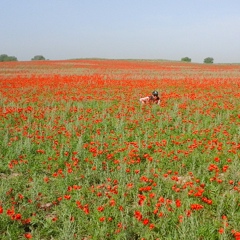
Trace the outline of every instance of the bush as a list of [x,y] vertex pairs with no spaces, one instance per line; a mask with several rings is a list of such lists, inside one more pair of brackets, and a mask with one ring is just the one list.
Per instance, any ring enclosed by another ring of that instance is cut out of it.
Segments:
[[204,63],[212,64],[214,61],[215,60],[211,57],[208,57],[204,59]]
[[45,60],[45,57],[41,55],[37,55],[35,56],[30,60]]
[[17,58],[14,56],[9,56],[6,54],[1,54],[0,57],[0,62],[13,61],[17,61]]
[[191,58],[187,57],[185,57],[180,60],[186,62],[191,62]]

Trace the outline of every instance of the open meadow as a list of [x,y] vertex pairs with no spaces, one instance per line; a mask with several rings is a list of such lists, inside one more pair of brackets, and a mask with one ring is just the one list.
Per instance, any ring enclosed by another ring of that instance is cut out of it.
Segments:
[[[201,64],[165,61],[80,59],[82,60],[11,62],[0,63],[0,233],[1,239],[65,240],[69,239],[88,240],[123,239],[130,240],[173,240],[177,239],[192,240],[223,240],[240,239],[240,64]],[[139,98],[149,95],[155,89],[159,91],[161,96],[161,105],[140,105]]]

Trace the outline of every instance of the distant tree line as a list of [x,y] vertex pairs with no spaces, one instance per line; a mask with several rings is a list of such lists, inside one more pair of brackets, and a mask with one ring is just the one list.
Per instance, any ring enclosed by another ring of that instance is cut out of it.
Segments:
[[[212,57],[208,57],[204,59],[203,62],[204,63],[211,64],[215,61],[214,60]],[[186,62],[191,62],[191,58],[187,57],[183,57],[182,59],[181,57],[181,61]]]
[[[14,56],[9,56],[6,54],[1,54],[0,57],[0,62],[16,61],[18,61],[18,59]],[[36,60],[40,61],[38,60],[46,60],[44,56],[40,55],[38,55],[34,56],[31,60],[33,61]]]
[[[0,62],[14,61],[18,61],[16,57],[14,56],[9,56],[6,54],[1,54],[0,57]],[[37,61],[46,60],[44,56],[40,55],[36,55],[30,60],[34,61]],[[214,60],[212,57],[208,57],[204,59],[202,63],[211,64],[215,61]],[[191,62],[191,58],[187,57],[184,57],[180,59],[182,60],[180,61],[185,62]]]

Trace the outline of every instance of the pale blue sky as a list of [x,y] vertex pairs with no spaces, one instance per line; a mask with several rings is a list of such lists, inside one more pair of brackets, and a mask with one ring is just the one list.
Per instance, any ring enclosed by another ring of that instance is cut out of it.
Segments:
[[191,58],[193,62],[202,62],[205,57],[213,57],[215,63],[240,63],[240,0],[0,0],[0,54],[6,54],[17,57],[19,61],[24,60],[29,60],[36,55],[42,55],[46,58],[52,60],[78,58],[116,58],[156,59],[179,60],[183,57],[187,56]]

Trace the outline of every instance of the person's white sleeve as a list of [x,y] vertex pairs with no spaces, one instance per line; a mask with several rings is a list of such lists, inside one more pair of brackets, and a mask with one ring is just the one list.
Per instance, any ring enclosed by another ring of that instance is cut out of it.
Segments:
[[149,97],[142,97],[144,98],[140,98],[140,102],[145,102],[149,100]]

